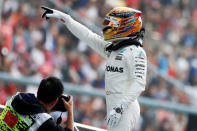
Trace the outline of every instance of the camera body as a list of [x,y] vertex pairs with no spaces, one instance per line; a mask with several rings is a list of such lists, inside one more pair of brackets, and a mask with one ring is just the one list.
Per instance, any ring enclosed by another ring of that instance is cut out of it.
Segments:
[[64,105],[63,100],[62,102],[62,98],[64,98],[64,100],[68,102],[70,98],[68,98],[70,97],[66,95],[62,95],[58,100],[57,104],[54,106],[52,110],[63,112],[66,112],[67,110]]

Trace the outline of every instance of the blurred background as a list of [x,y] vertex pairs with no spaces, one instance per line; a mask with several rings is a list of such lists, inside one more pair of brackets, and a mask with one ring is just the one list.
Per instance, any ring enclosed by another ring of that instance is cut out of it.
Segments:
[[[79,92],[85,89],[92,89],[91,95],[69,92],[74,95],[74,101],[75,109],[74,114],[76,122],[106,129],[105,120],[106,111],[104,96],[94,95],[94,90],[104,92],[104,78],[105,60],[97,54],[84,43],[71,34],[62,23],[55,20],[46,21],[41,18],[42,11],[39,6],[43,5],[66,12],[101,36],[102,23],[106,13],[114,7],[121,6],[126,6],[141,10],[143,13],[142,17],[144,26],[146,30],[145,38],[143,44],[146,51],[149,63],[146,90],[141,97],[150,100],[148,105],[141,98],[141,117],[140,121],[136,127],[136,131],[197,131],[197,70],[197,0],[56,0],[55,2],[51,0],[34,0],[30,1],[24,0],[0,0],[0,69],[1,73],[0,80],[0,104],[4,105],[7,100],[18,91],[35,93],[37,89],[36,84],[16,83],[8,79],[14,78],[21,81],[25,80],[25,78],[29,78],[29,83],[33,83],[51,75],[56,76],[66,83],[73,89],[77,87]],[[52,116],[57,117],[56,112]],[[3,79],[7,75],[10,77]],[[63,118],[66,119],[66,113]]]

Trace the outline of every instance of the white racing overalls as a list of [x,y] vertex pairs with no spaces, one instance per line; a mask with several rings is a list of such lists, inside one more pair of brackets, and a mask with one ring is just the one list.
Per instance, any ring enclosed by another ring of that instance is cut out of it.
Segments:
[[119,123],[117,127],[111,128],[107,131],[131,131],[134,127],[140,116],[140,109],[139,104],[137,99],[141,92],[145,90],[146,81],[147,63],[147,59],[146,54],[143,48],[139,46],[131,45],[117,50],[112,52],[106,51],[106,47],[110,44],[101,37],[94,33],[84,26],[76,21],[69,17],[65,24],[70,31],[78,38],[86,43],[93,49],[107,60],[105,72],[105,90],[106,94],[107,114],[117,105],[123,102],[128,103],[128,108],[124,110]]

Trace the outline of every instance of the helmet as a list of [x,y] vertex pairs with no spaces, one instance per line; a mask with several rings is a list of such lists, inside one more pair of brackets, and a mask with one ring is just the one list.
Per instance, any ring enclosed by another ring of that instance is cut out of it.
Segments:
[[107,12],[105,19],[103,23],[103,28],[102,32],[105,40],[110,41],[123,40],[131,38],[135,38],[140,31],[142,27],[142,21],[140,16],[142,13],[141,11],[126,7],[119,7],[112,9],[108,14]]

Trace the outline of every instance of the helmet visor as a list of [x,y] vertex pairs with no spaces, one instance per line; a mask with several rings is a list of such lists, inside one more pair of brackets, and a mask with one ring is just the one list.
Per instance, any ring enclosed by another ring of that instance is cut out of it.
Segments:
[[114,25],[114,22],[110,21],[105,19],[103,22],[103,26],[110,26]]

